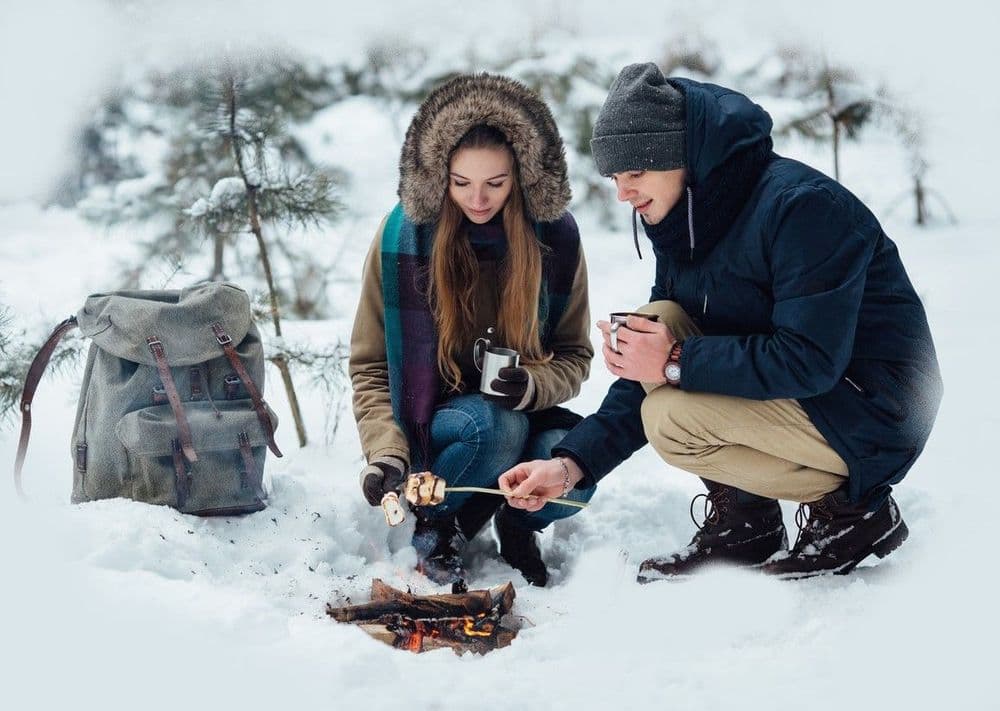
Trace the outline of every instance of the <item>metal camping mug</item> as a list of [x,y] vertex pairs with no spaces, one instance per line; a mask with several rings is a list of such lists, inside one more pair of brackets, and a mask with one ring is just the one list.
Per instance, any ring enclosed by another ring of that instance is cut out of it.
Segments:
[[635,316],[644,318],[654,322],[658,320],[658,315],[639,312],[613,312],[609,314],[610,326],[610,343],[611,349],[619,354],[617,336],[619,328],[626,327],[626,323],[629,316]]
[[494,390],[490,386],[493,380],[499,378],[500,369],[506,367],[517,367],[519,363],[519,353],[511,349],[492,346],[490,341],[485,338],[478,338],[474,344],[473,352],[474,362],[477,368],[481,372],[480,391],[485,394],[502,396],[505,394]]

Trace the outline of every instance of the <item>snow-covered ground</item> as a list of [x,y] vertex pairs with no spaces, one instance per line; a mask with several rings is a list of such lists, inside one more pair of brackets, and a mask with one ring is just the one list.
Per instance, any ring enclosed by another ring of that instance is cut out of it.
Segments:
[[[270,400],[284,423],[277,436],[286,457],[267,460],[272,505],[261,513],[237,519],[205,520],[118,499],[71,507],[68,445],[79,375],[46,378],[36,398],[34,436],[24,477],[31,504],[17,502],[11,485],[0,499],[0,550],[4,571],[0,607],[0,703],[7,708],[204,708],[221,702],[226,708],[506,709],[693,708],[996,708],[992,680],[998,624],[992,506],[1000,493],[990,444],[1000,424],[993,287],[1000,260],[996,240],[1000,211],[991,199],[997,94],[971,105],[986,69],[970,66],[944,72],[918,62],[920,35],[897,38],[897,57],[887,49],[855,55],[941,97],[927,102],[935,151],[934,182],[962,219],[958,225],[918,231],[901,208],[885,223],[929,312],[947,388],[934,436],[896,495],[912,533],[907,544],[881,565],[846,577],[787,583],[735,571],[710,573],[682,584],[635,585],[638,562],[687,542],[692,532],[687,502],[700,488],[693,476],[665,467],[647,447],[604,481],[589,510],[546,531],[542,547],[553,572],[550,588],[531,589],[496,557],[488,535],[472,543],[472,586],[484,587],[512,579],[519,590],[515,610],[527,624],[511,647],[482,657],[457,657],[447,650],[417,656],[391,649],[323,615],[326,601],[363,600],[373,576],[420,592],[434,589],[414,572],[408,525],[390,532],[357,491],[360,450],[349,414],[330,443],[322,443],[323,401],[307,391],[304,406],[316,444],[297,451],[291,421],[272,372]],[[130,239],[127,231],[104,234],[70,212],[12,199],[0,203],[0,297],[34,336],[76,310],[87,292],[106,290]],[[332,288],[336,315],[330,321],[288,325],[292,337],[330,341],[349,337],[361,261],[379,219],[393,204],[400,126],[360,98],[329,109],[305,136],[352,168],[351,216],[315,239],[321,254],[341,254]],[[582,214],[580,224],[591,270],[591,308],[596,315],[645,302],[653,264],[635,259],[622,207],[622,231],[608,233]],[[946,17],[914,19],[900,2],[874,15],[963,46],[985,40],[984,19],[964,14],[961,1]],[[879,212],[896,193],[878,151],[854,146],[844,155],[845,182]],[[847,50],[849,21],[798,14],[801,34]],[[597,363],[574,408],[584,414],[595,409],[612,378]],[[13,462],[16,431],[0,431],[0,462]],[[533,17],[565,18],[574,6],[554,1]],[[854,36],[862,47],[875,48],[873,27],[864,24]],[[788,22],[789,3],[773,5],[774,26]],[[595,46],[634,44],[594,32]],[[847,3],[863,24],[865,3]],[[642,28],[639,44],[653,46],[649,29]],[[717,3],[706,3],[706,12],[723,19]],[[963,45],[948,35],[967,27]],[[431,13],[445,13],[445,3],[430,3]]]

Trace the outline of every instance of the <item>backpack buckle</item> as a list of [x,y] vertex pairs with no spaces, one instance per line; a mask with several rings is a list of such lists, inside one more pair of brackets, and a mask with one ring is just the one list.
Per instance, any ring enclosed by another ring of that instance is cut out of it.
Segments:
[[232,400],[236,399],[239,391],[240,381],[239,377],[234,374],[229,374],[224,379],[224,389],[226,400]]
[[212,329],[220,346],[224,347],[232,343],[232,339],[225,331],[221,324],[217,323],[212,323]]

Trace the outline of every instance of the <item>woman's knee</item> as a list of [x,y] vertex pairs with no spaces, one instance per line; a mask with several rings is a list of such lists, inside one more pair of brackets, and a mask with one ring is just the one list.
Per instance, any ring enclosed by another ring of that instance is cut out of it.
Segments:
[[522,461],[528,461],[538,459],[547,459],[551,458],[551,450],[564,438],[568,431],[564,429],[553,429],[540,432],[528,438],[522,457]]
[[441,408],[435,417],[445,417],[449,419],[451,433],[454,440],[479,446],[515,447],[519,451],[524,445],[527,436],[528,424],[524,413],[507,410],[492,402],[486,400],[478,394],[455,397]]

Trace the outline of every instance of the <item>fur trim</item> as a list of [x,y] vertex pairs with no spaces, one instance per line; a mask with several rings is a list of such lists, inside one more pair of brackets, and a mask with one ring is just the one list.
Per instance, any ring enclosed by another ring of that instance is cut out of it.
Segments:
[[535,93],[519,82],[509,78],[484,73],[458,76],[432,91],[418,109],[407,131],[400,159],[400,179],[398,192],[406,215],[416,223],[424,224],[436,222],[447,190],[449,154],[469,129],[478,124],[487,124],[500,130],[512,145],[519,170],[519,177],[529,218],[541,222],[555,221],[566,211],[571,198],[564,147],[553,118],[547,106]]

